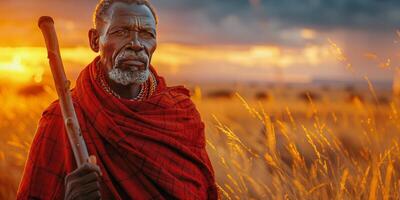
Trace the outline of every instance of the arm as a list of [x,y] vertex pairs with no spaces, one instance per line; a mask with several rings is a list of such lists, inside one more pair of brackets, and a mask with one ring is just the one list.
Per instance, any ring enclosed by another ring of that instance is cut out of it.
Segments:
[[65,136],[65,131],[62,116],[55,111],[58,109],[49,109],[44,112],[40,121],[33,141],[30,149],[28,158],[26,162],[25,167],[19,188],[17,194],[17,199],[25,200],[26,199],[62,199],[64,194],[64,178],[66,174],[65,165],[67,151],[66,153]]
[[96,165],[94,161],[89,162],[77,168],[76,167],[74,156],[71,149],[61,113],[60,108],[58,103],[53,103],[43,114],[30,149],[28,158],[17,194],[17,200],[40,199],[40,200],[67,199],[72,199],[84,197],[86,199],[100,199],[100,168]]

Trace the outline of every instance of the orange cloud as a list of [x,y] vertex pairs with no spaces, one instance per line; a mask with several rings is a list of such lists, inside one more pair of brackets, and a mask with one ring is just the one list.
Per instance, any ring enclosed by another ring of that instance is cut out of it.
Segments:
[[[196,71],[199,76],[206,76],[214,71],[232,71],[232,67],[239,67],[242,69],[251,69],[251,73],[266,69],[287,68],[300,66],[317,67],[322,63],[335,59],[330,57],[329,46],[309,46],[302,49],[287,49],[276,46],[261,45],[251,46],[198,46],[175,44],[170,43],[168,44],[160,44],[156,53],[153,57],[153,64],[160,70],[162,74],[179,75],[185,76],[185,73]],[[18,82],[37,81],[41,81],[41,77],[48,69],[48,63],[45,48],[33,47],[20,47],[16,48],[0,48],[0,74],[3,74],[0,79],[11,79]],[[61,52],[66,68],[66,72],[78,72],[91,61],[97,55],[88,48],[78,47],[76,48],[63,48]],[[236,72],[243,76],[247,75],[240,72]]]

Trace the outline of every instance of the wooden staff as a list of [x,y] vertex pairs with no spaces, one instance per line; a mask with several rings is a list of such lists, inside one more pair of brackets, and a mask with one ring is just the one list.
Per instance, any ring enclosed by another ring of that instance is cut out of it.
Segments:
[[76,162],[78,167],[89,161],[88,151],[83,137],[81,131],[74,107],[70,92],[70,81],[66,77],[61,57],[60,52],[58,41],[56,33],[54,26],[54,22],[52,18],[48,16],[42,16],[39,20],[38,24],[43,34],[45,41],[48,53],[48,57],[56,88],[67,133],[74,155]]

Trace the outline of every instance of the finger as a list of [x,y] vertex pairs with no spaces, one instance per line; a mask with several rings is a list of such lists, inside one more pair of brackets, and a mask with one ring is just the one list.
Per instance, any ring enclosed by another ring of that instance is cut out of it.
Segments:
[[100,191],[94,191],[90,193],[86,196],[86,199],[91,200],[97,200],[101,199],[101,195]]
[[96,172],[92,172],[92,173],[86,175],[82,177],[77,178],[68,183],[67,188],[69,188],[71,191],[81,187],[84,185],[93,183],[94,182],[98,182],[102,180]]
[[90,182],[96,181],[100,181],[101,179],[98,173],[94,172],[92,172],[84,176],[77,179],[81,185],[86,184]]
[[79,196],[85,196],[90,193],[96,191],[100,191],[100,183],[98,182],[92,182],[90,183],[85,185],[79,188],[77,188],[76,193],[78,193]]
[[[100,180],[99,175],[100,177],[101,172],[98,166],[91,166],[84,164],[82,167],[72,172],[65,177],[65,181],[64,183],[66,186],[72,182],[88,175],[89,174],[94,173],[98,175],[99,180]],[[92,165],[91,163],[90,165]]]
[[89,156],[88,162],[94,164],[98,163],[97,162],[96,156],[94,155],[90,155],[92,156]]
[[[92,156],[89,156],[88,162],[92,164],[96,164],[94,165],[98,166],[97,163],[97,159],[95,155],[90,155]],[[100,171],[100,176],[102,176],[103,175],[101,171],[102,170],[98,170]]]
[[90,163],[84,163],[83,165],[72,172],[71,173],[70,175],[73,176],[78,177],[94,171],[99,173],[99,175],[101,171],[100,169],[97,165]]

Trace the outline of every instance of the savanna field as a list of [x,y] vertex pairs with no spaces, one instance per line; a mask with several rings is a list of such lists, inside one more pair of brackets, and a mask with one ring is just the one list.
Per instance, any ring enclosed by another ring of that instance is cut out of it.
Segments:
[[[206,127],[207,149],[214,168],[221,198],[228,199],[400,199],[400,100],[396,98],[400,90],[399,83],[390,84],[375,83],[362,73],[353,69],[351,64],[340,48],[333,41],[328,41],[329,55],[355,77],[362,77],[362,81],[354,82],[327,81],[290,83],[278,79],[268,82],[241,82],[209,83],[203,82],[193,83],[182,81],[191,91],[192,99],[200,112]],[[0,199],[14,199],[37,124],[44,109],[57,98],[43,48],[0,48],[0,97],[1,101],[0,118]],[[68,75],[73,82],[84,65],[90,62],[94,55],[83,48],[61,50]],[[179,52],[177,47],[165,45],[160,47],[163,52],[155,61],[161,75],[170,70],[174,71],[186,55]],[[391,63],[368,53],[367,58],[377,61],[379,70],[399,71]],[[272,55],[273,49],[267,48],[262,50],[258,49],[249,51],[245,57],[262,59],[261,55]],[[208,49],[191,51],[187,49],[191,57],[200,59]],[[229,54],[222,58],[215,54],[215,59],[229,59]],[[170,83],[175,81],[167,75],[166,80]],[[235,50],[230,54],[237,55],[242,50]]]
[[[207,149],[213,164],[222,199],[400,199],[400,152],[399,139],[400,106],[393,96],[391,87],[376,87],[367,80],[357,86],[342,84],[297,85],[293,84],[230,84],[186,85],[191,89],[194,101],[206,125]],[[0,199],[14,199],[28,151],[35,132],[37,123],[43,110],[57,97],[50,81],[42,80],[32,84],[9,85],[2,83],[0,89],[1,108],[0,133]]]

